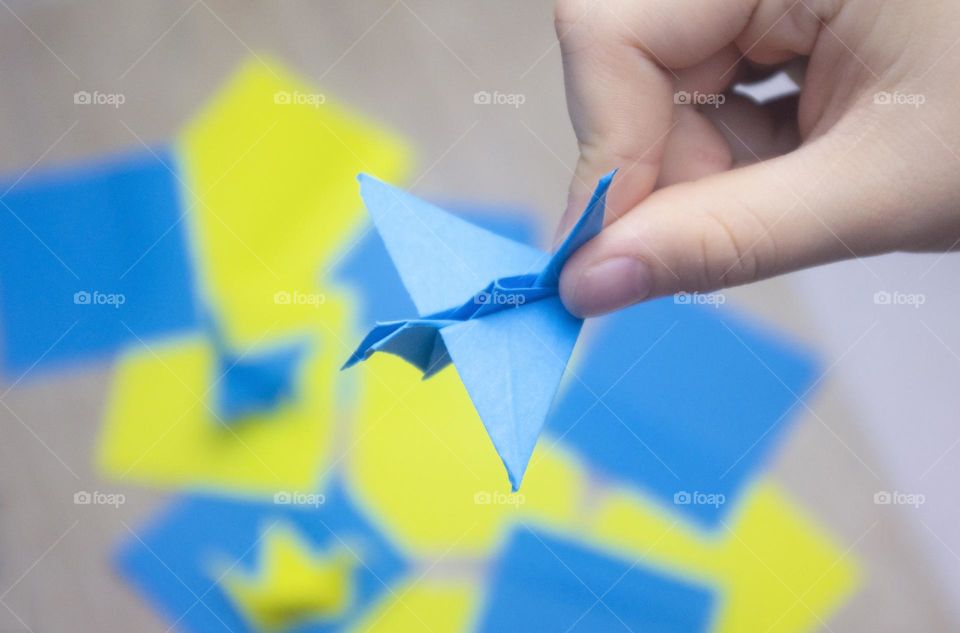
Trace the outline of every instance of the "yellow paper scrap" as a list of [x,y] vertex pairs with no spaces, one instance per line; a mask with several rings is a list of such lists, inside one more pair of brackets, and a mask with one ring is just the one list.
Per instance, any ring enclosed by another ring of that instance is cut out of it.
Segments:
[[590,534],[606,547],[621,549],[647,563],[665,566],[719,588],[720,596],[715,631],[722,633],[761,631],[773,633],[797,633],[820,630],[823,621],[853,593],[859,582],[859,569],[849,554],[835,545],[822,529],[800,511],[772,484],[764,483],[755,487],[736,514],[714,536],[700,533],[686,526],[632,493],[619,491],[604,499],[592,513],[595,522]]
[[224,572],[216,573],[228,597],[257,631],[282,631],[295,624],[306,622],[320,622],[338,619],[348,610],[353,600],[353,570],[360,562],[344,547],[328,553],[316,552],[290,527],[279,525],[265,534],[260,564],[253,574],[232,566]]
[[254,416],[227,427],[216,418],[214,391],[218,377],[215,352],[209,340],[199,336],[130,351],[118,364],[107,407],[98,454],[99,467],[106,475],[119,479],[165,487],[191,486],[273,494],[278,491],[313,491],[330,463],[333,429],[337,416],[335,387],[341,356],[325,331],[342,327],[344,306],[331,297],[316,314],[317,324],[308,339],[311,349],[295,391],[300,396],[267,414]]
[[414,579],[399,584],[375,607],[350,629],[352,633],[453,633],[470,631],[480,592],[473,582],[460,579]]
[[324,299],[323,279],[349,245],[343,241],[366,219],[355,176],[364,171],[389,181],[402,181],[409,168],[410,150],[397,138],[333,102],[330,97],[275,63],[251,58],[183,130],[178,141],[197,251],[196,264],[229,341],[241,343],[258,339],[267,329],[282,332],[312,321],[314,304]]
[[586,484],[581,465],[547,441],[539,443],[521,492],[511,495],[508,481],[467,393],[452,365],[427,381],[401,359],[385,355],[374,357],[355,370],[361,372],[353,445],[348,458],[351,481],[372,512],[400,542],[417,553],[487,554],[499,543],[512,521],[540,521],[559,526],[573,526],[579,519],[579,508]]

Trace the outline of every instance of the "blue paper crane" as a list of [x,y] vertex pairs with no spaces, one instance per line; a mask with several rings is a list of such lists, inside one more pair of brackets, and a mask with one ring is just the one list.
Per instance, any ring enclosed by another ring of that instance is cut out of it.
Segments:
[[349,367],[381,351],[400,356],[422,371],[425,379],[453,362],[507,471],[513,491],[518,489],[581,329],[583,321],[567,311],[558,297],[559,272],[574,251],[598,234],[603,225],[605,197],[615,172],[602,177],[585,211],[553,256],[480,228],[411,195],[365,175],[360,175],[361,195],[392,260],[421,317],[376,324],[343,367]]

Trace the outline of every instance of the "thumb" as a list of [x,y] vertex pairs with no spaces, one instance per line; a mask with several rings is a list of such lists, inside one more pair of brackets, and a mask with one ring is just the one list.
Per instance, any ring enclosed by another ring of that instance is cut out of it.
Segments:
[[588,316],[604,313],[650,298],[680,292],[707,292],[834,260],[871,254],[896,248],[896,205],[903,201],[903,191],[892,190],[895,179],[883,175],[882,170],[868,168],[875,160],[866,149],[854,152],[837,147],[836,135],[827,135],[783,157],[661,189],[628,211],[575,253],[562,272],[559,291],[564,304],[575,315]]

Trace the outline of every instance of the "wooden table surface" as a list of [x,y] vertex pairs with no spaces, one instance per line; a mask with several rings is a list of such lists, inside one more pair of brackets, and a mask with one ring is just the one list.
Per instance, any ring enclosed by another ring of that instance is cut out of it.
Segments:
[[[255,51],[274,55],[314,80],[324,90],[412,139],[419,151],[417,193],[445,198],[468,198],[515,203],[542,210],[552,223],[558,216],[577,151],[564,104],[560,63],[549,0],[466,2],[411,0],[340,1],[116,0],[89,2],[16,2],[0,0],[0,170],[17,174],[47,164],[169,139],[240,61]],[[102,481],[92,469],[91,458],[112,367],[105,364],[0,391],[0,506],[0,632],[94,632],[165,631],[169,626],[113,575],[106,559],[111,547],[164,500],[161,494]],[[884,488],[884,474],[840,388],[827,377],[811,405],[819,415],[805,417],[775,464],[773,475],[865,565],[865,588],[826,624],[831,632],[957,631],[929,574],[919,565],[902,514],[873,504],[873,492]],[[787,283],[773,281],[729,292],[728,297],[816,348],[818,335]],[[127,102],[119,109],[76,107],[72,94],[79,90],[124,93]],[[118,509],[73,504],[76,490],[123,491],[128,502]],[[481,90],[524,94],[522,107],[477,108],[472,95]]]

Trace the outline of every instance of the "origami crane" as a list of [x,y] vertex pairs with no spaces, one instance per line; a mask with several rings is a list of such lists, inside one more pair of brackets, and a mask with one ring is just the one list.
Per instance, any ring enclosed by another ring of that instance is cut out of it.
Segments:
[[228,342],[216,318],[211,314],[206,314],[204,320],[205,327],[216,358],[214,384],[216,391],[216,407],[214,416],[221,425],[230,426],[255,415],[267,413],[276,409],[296,396],[298,372],[306,360],[309,345],[302,341],[288,342],[261,350],[249,350],[239,353]]
[[603,225],[605,197],[615,172],[602,177],[586,209],[560,247],[551,255],[480,228],[407,193],[365,175],[359,176],[362,197],[392,260],[421,317],[376,324],[345,364],[344,370],[380,351],[400,356],[423,372],[424,380],[453,362],[503,463],[514,491],[519,487],[581,329],[582,321],[567,311],[558,297],[559,273],[573,252],[600,232]]
[[230,565],[226,571],[218,570],[216,574],[226,594],[257,631],[282,631],[304,622],[334,622],[342,618],[354,600],[354,570],[361,562],[344,544],[328,552],[318,552],[292,528],[282,525],[264,534],[258,569],[250,571]]

